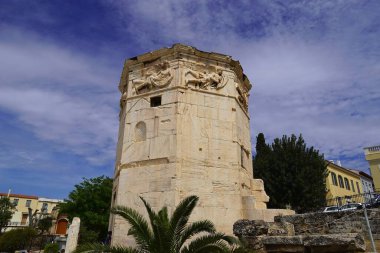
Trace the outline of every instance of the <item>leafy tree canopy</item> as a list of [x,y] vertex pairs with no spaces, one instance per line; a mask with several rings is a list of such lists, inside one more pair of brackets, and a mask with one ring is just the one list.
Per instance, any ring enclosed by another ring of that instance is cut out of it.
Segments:
[[[87,239],[91,241],[95,240],[99,241],[104,240],[107,234],[112,192],[112,186],[113,182],[111,178],[103,176],[89,179],[84,178],[83,182],[75,186],[75,189],[69,194],[69,198],[65,199],[65,203],[60,203],[60,213],[68,214],[70,220],[75,217],[79,217],[81,219],[80,242],[85,242],[81,239]],[[87,237],[87,231],[91,231],[92,235]]]
[[25,249],[30,246],[33,239],[37,234],[37,232],[32,228],[27,227],[25,228],[17,229],[13,229],[6,232],[0,237],[0,252],[13,252],[16,250]]
[[286,208],[289,204],[296,212],[305,212],[314,210],[325,205],[326,188],[325,181],[327,174],[326,166],[323,154],[319,154],[319,150],[307,146],[301,134],[298,138],[293,134],[289,137],[285,135],[281,138],[276,138],[271,145],[266,144],[264,134],[260,133],[257,137],[256,150],[256,154],[253,158],[253,166],[255,178],[260,178],[264,180],[265,189],[270,198],[268,207],[275,208]]
[[8,223],[11,219],[15,209],[14,205],[11,203],[10,199],[6,197],[2,197],[1,199],[0,197],[0,235],[2,230],[2,229],[7,226]]
[[58,253],[59,251],[59,245],[56,243],[49,243],[45,245],[44,249],[44,253]]
[[39,220],[37,224],[37,228],[40,232],[40,234],[44,234],[45,232],[49,232],[49,230],[52,226],[52,224],[53,218],[50,216],[45,216]]

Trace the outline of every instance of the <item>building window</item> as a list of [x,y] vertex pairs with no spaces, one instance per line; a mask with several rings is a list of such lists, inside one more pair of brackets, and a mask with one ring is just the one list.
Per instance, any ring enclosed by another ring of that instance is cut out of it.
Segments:
[[43,203],[41,211],[44,213],[46,213],[48,210],[48,203]]
[[337,178],[335,173],[333,172],[331,172],[332,184],[338,186]]
[[21,225],[23,225],[27,224],[28,214],[27,213],[23,213],[22,216],[21,221]]
[[339,175],[338,177],[339,185],[341,188],[344,188],[343,180],[342,176]]
[[344,178],[344,180],[345,186],[347,190],[350,190],[350,187],[349,182],[347,178]]
[[29,208],[31,204],[31,200],[27,200],[26,203],[26,205],[25,206]]
[[357,182],[356,182],[358,193],[360,193],[359,183]]
[[141,121],[137,123],[135,127],[135,141],[137,142],[141,141],[145,141],[146,139],[146,126],[145,122],[144,122]]
[[155,97],[151,97],[150,100],[150,106],[152,107],[156,107],[161,105],[161,96],[157,96]]
[[355,192],[355,188],[354,185],[353,180],[351,180],[351,184],[353,192]]
[[13,202],[14,207],[17,207],[18,205],[19,199],[14,199]]

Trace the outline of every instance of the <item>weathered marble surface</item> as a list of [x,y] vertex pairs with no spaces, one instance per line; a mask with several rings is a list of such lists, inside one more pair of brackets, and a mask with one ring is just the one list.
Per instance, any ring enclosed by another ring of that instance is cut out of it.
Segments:
[[[275,217],[274,222],[268,222],[257,220],[240,220],[234,223],[233,231],[236,236],[244,239],[247,243],[249,248],[261,252],[361,252],[365,251],[365,239],[369,240],[368,228],[364,217],[363,210],[355,210],[332,213],[309,213]],[[380,238],[380,210],[376,209],[367,209],[372,235],[375,240]]]
[[[248,99],[251,86],[238,61],[233,61],[231,57],[215,53],[202,52],[192,47],[177,44],[170,48],[165,48],[130,59],[125,62],[119,88],[122,94],[120,102],[120,123],[114,180],[113,205],[125,205],[136,209],[145,215],[145,210],[138,196],[143,196],[156,210],[166,205],[170,212],[185,196],[198,195],[200,200],[191,218],[192,220],[209,219],[214,222],[219,231],[232,234],[232,226],[235,221],[244,218],[252,218],[272,220],[274,216],[280,214],[282,210],[266,211],[266,203],[269,199],[264,190],[262,179],[253,179],[250,127],[248,109]],[[127,244],[133,242],[126,236],[129,226],[119,217],[111,217],[110,226],[113,232],[112,244]],[[161,97],[161,106],[152,107],[153,97]]]
[[80,226],[80,218],[76,217],[74,217],[70,226],[69,227],[67,234],[67,239],[65,248],[65,252],[68,253],[74,252],[76,248],[78,243],[78,239]]

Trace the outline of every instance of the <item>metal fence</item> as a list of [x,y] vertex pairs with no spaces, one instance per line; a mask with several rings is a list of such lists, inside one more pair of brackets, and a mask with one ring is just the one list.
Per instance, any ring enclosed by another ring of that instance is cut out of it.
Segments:
[[355,203],[370,204],[370,205],[374,204],[377,198],[380,197],[380,191],[376,191],[378,192],[371,192],[353,195],[339,197],[328,199],[326,201],[327,206],[338,206],[338,207],[351,203]]

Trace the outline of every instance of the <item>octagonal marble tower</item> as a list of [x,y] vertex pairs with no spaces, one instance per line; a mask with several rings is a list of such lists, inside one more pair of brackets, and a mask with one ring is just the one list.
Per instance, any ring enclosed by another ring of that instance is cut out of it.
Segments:
[[[120,102],[120,122],[114,179],[113,200],[112,205],[123,205],[134,208],[145,215],[146,211],[138,196],[142,196],[157,210],[165,205],[171,213],[177,204],[185,197],[191,195],[198,195],[200,200],[191,217],[192,220],[207,219],[213,221],[219,231],[232,234],[232,225],[236,220],[245,218],[270,220],[276,212],[267,212],[266,203],[269,199],[264,190],[263,183],[261,179],[253,179],[250,129],[248,109],[248,98],[251,85],[238,62],[225,55],[200,51],[192,47],[176,43],[172,48],[165,48],[129,59],[125,62],[119,87],[122,94]],[[112,229],[112,244],[132,244],[131,238],[126,237],[129,226],[122,218],[115,216],[110,218],[110,229]]]

